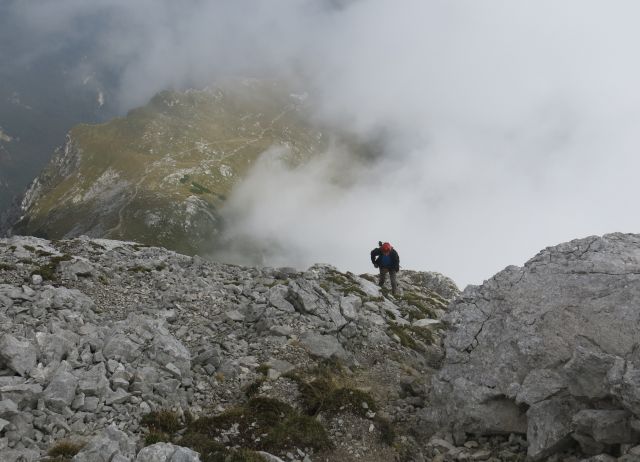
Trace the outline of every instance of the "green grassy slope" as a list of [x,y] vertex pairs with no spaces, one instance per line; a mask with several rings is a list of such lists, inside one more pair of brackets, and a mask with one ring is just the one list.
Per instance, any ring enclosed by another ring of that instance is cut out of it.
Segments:
[[23,218],[14,228],[16,232],[55,238],[76,236],[81,234],[119,239],[129,239],[191,253],[197,252],[204,242],[211,243],[220,227],[218,211],[235,183],[244,176],[262,152],[275,145],[283,145],[289,148],[287,161],[295,165],[322,149],[326,138],[308,119],[303,99],[290,93],[280,83],[246,80],[225,83],[215,88],[181,93],[166,91],[155,96],[147,106],[133,110],[127,116],[99,125],[79,125],[71,130],[66,147],[58,153],[28,193]]

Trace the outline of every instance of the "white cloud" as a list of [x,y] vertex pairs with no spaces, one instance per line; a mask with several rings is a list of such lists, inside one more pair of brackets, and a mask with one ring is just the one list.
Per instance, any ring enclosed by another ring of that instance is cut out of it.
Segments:
[[640,220],[631,205],[640,188],[634,177],[639,168],[640,64],[635,55],[640,32],[636,25],[640,4],[629,0],[606,2],[591,0],[405,0],[364,0],[346,3],[338,9],[310,0],[184,2],[101,0],[89,3],[78,0],[14,2],[14,14],[32,29],[41,44],[77,39],[79,25],[91,23],[96,53],[90,59],[96,68],[117,73],[117,94],[123,110],[140,104],[162,88],[202,85],[218,77],[237,74],[278,75],[302,81],[318,104],[318,117],[364,136],[382,139],[385,154],[379,162],[349,170],[351,187],[345,188],[328,180],[348,162],[341,148],[335,148],[326,158],[294,171],[261,167],[236,191],[226,212],[234,233],[267,243],[273,254],[265,263],[305,265],[319,260],[357,271],[368,270],[368,252],[379,239],[390,240],[399,250],[404,267],[440,271],[462,283],[480,282],[508,264],[521,264],[542,247],[572,238],[614,231],[638,231]]

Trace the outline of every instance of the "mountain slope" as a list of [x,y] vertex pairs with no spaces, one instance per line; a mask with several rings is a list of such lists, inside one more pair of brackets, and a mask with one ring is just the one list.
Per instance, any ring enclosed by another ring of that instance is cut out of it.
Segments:
[[[62,442],[89,443],[74,461],[135,460],[134,448],[162,440],[196,448],[202,455],[201,462],[225,460],[260,461],[273,458],[231,458],[238,450],[265,451],[291,461],[380,462],[421,459],[410,456],[421,451],[414,437],[432,368],[441,359],[439,318],[458,291],[451,280],[437,273],[401,272],[398,279],[404,296],[393,298],[370,281],[371,276],[342,273],[327,265],[316,265],[303,272],[285,268],[254,268],[220,264],[130,242],[82,239],[55,242],[20,236],[0,240],[0,419],[0,453],[3,461],[34,460]],[[98,444],[117,437],[119,444]]]
[[286,161],[296,165],[324,147],[326,137],[309,121],[303,96],[291,94],[278,83],[250,80],[225,82],[216,88],[181,93],[166,91],[155,96],[147,106],[131,111],[127,116],[99,125],[81,125],[71,129],[65,146],[57,153],[49,166],[33,183],[22,204],[23,215],[13,232],[54,238],[71,237],[81,235],[136,240],[148,244],[165,246],[186,253],[192,253],[213,241],[221,226],[218,212],[231,188],[247,171],[262,152],[275,145],[286,147]]

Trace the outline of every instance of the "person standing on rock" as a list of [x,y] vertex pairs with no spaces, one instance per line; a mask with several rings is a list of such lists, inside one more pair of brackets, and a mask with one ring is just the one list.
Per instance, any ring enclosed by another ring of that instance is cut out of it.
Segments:
[[397,294],[397,279],[396,277],[399,270],[399,256],[396,250],[388,242],[382,243],[380,240],[379,246],[371,251],[371,260],[375,268],[379,268],[379,283],[380,287],[383,287],[385,282],[387,273],[389,274],[390,278],[393,296]]

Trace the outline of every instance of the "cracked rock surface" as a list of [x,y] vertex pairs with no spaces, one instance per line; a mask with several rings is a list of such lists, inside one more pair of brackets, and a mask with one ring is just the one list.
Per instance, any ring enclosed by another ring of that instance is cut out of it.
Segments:
[[480,286],[470,286],[452,303],[444,320],[450,327],[444,340],[445,360],[432,384],[431,407],[421,412],[428,428],[448,427],[456,434],[520,433],[527,436],[529,458],[543,460],[571,445],[578,444],[582,452],[608,460],[606,454],[619,456],[627,448],[640,442],[640,235],[611,234],[603,236],[576,240],[543,250],[522,267],[510,266]]
[[[247,402],[247,388],[253,384],[257,396],[270,396],[298,407],[299,385],[285,375],[295,370],[309,371],[335,358],[345,364],[350,389],[368,393],[377,402],[377,410],[354,415],[347,409],[313,416],[326,427],[332,446],[320,455],[305,447],[285,448],[268,460],[307,461],[393,460],[401,451],[421,454],[413,434],[419,409],[425,406],[429,378],[442,358],[440,319],[450,299],[459,293],[451,280],[439,274],[402,271],[398,280],[404,297],[392,298],[365,277],[340,272],[328,265],[316,265],[304,272],[285,268],[250,268],[219,264],[157,248],[125,242],[82,238],[58,242],[18,236],[0,240],[0,460],[7,462],[40,460],[54,444],[68,439],[85,445],[72,461],[199,461],[193,451],[162,441],[142,449],[147,430],[139,421],[151,411],[170,410],[183,420],[219,414]],[[393,425],[398,436],[396,445],[382,443],[382,417]],[[584,417],[585,428],[592,424]]]

